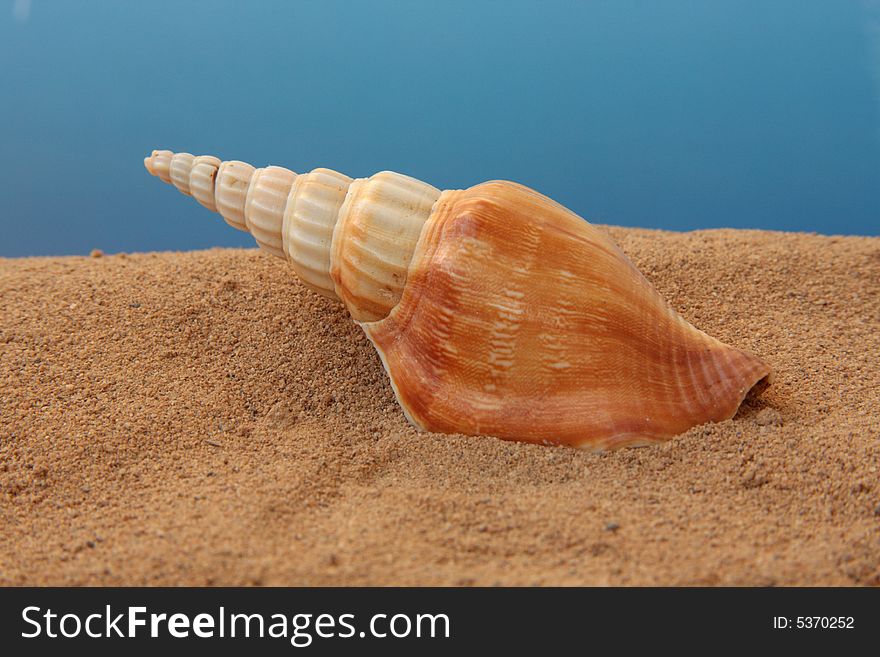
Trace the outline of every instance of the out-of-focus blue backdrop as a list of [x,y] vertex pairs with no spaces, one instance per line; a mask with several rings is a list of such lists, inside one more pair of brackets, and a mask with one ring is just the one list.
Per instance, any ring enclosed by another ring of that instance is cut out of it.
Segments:
[[880,3],[872,0],[683,2],[350,1],[292,2],[69,2],[42,0],[4,0],[0,8],[0,255],[83,254],[96,247],[110,252],[250,245],[252,241],[145,171],[141,160],[154,147],[285,166],[299,172],[324,165],[358,177],[389,168],[444,188],[459,188],[497,177],[530,185],[596,222],[681,230],[723,226],[859,234],[880,233]]

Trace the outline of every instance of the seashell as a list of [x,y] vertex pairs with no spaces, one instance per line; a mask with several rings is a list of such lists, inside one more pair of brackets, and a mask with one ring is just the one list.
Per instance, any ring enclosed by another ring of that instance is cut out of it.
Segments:
[[299,279],[312,290],[341,300],[376,348],[406,417],[419,429],[603,450],[667,440],[697,425],[732,418],[750,388],[769,378],[770,368],[758,357],[724,344],[697,329],[677,314],[607,235],[571,211],[535,191],[513,182],[491,181],[463,190],[441,191],[421,181],[389,171],[356,180],[324,168],[300,175],[280,167],[256,169],[244,163],[156,150],[144,161],[148,171],[217,211],[234,227],[251,232],[261,248],[288,260]]

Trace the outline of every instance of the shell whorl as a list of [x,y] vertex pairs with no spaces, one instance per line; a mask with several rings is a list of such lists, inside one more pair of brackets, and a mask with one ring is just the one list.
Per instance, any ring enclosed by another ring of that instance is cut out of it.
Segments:
[[220,214],[229,225],[251,234],[262,249],[288,260],[296,274],[306,286],[326,296],[341,299],[356,321],[374,321],[385,318],[401,297],[410,261],[423,226],[440,194],[440,190],[408,176],[385,171],[363,179],[355,179],[328,169],[318,169],[299,175],[281,166],[258,168],[241,161],[220,161],[217,157],[157,150],[143,161],[148,171],[184,194],[192,196],[205,207]]

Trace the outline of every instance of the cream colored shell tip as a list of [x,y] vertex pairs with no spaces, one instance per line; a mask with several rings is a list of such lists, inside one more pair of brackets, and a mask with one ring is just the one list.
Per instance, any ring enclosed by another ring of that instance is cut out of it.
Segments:
[[606,234],[567,209],[529,188],[506,181],[487,182],[464,190],[441,191],[413,178],[388,171],[357,180],[324,168],[299,175],[281,167],[254,168],[246,163],[156,150],[144,161],[148,171],[221,214],[230,225],[252,233],[260,247],[289,261],[297,277],[313,291],[342,301],[377,349],[404,414],[418,428],[429,431],[494,436],[506,439],[600,449],[661,442],[705,422],[732,418],[748,391],[771,374],[766,363],[752,354],[724,344],[692,326],[676,313]]

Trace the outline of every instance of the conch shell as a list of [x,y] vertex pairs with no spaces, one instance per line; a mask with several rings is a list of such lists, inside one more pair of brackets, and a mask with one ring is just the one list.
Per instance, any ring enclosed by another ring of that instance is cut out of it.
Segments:
[[299,175],[278,166],[257,169],[245,163],[156,150],[144,162],[148,171],[221,214],[231,226],[251,232],[261,248],[287,259],[302,282],[314,291],[340,300],[376,347],[406,417],[419,429],[603,450],[666,440],[699,424],[731,418],[750,389],[771,374],[768,366],[755,356],[722,343],[690,325],[673,310],[607,235],[569,210],[527,187],[507,181],[486,182],[464,190],[441,190],[391,171],[355,180],[326,168]]

